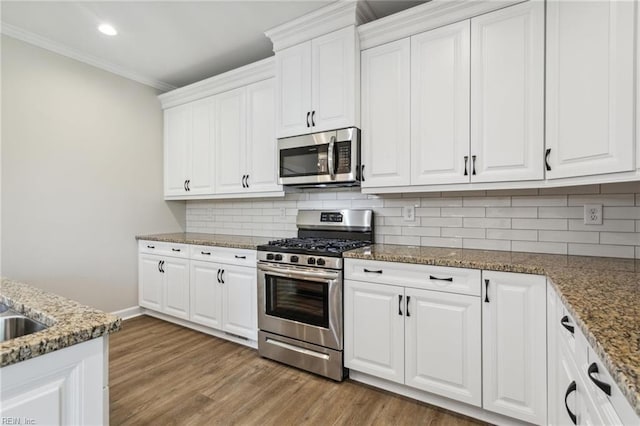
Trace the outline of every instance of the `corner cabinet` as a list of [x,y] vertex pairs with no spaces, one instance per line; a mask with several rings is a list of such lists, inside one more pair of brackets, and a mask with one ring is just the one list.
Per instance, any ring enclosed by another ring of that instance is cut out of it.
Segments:
[[535,424],[545,424],[547,418],[546,391],[547,387],[546,380],[546,278],[542,276],[490,271],[482,271],[483,284],[482,289],[483,405],[484,409]]
[[358,43],[356,27],[352,25],[285,49],[276,51],[275,57],[276,65],[276,135],[280,138],[353,126],[359,127],[359,64],[357,60]]
[[547,3],[547,97],[546,140],[549,169],[546,176],[550,179],[630,171],[634,169],[634,59],[635,9],[638,2],[630,1],[566,2],[553,1]]
[[[165,105],[164,160],[165,199],[194,199],[283,196],[282,186],[278,184],[277,155],[277,146],[275,134],[275,80],[273,76],[273,59],[268,59],[192,85],[160,96]],[[194,97],[202,99],[190,101]]]
[[362,118],[363,188],[416,186],[532,180],[543,179],[544,120],[544,2],[525,2],[365,50],[361,53],[362,69]]

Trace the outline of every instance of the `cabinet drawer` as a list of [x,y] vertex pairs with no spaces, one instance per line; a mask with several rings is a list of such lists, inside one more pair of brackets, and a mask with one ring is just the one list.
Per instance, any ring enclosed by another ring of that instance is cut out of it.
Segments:
[[251,250],[219,247],[211,246],[204,246],[192,245],[190,248],[190,259],[197,260],[208,261],[243,266],[255,267],[257,262],[255,250]]
[[376,283],[380,283],[415,288],[436,290],[453,293],[480,296],[481,288],[481,270],[401,263],[350,259],[345,259],[345,279]]
[[188,258],[189,254],[189,246],[185,244],[171,243],[152,241],[148,241],[140,240],[138,243],[138,248],[140,253],[154,254],[164,256],[183,258]]

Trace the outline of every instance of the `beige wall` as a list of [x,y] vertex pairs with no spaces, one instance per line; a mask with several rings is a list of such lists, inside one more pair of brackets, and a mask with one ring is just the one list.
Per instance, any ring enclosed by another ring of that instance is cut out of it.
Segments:
[[1,57],[2,65],[1,228],[2,275],[28,283],[107,311],[115,311],[137,305],[137,263],[135,234],[180,231],[184,229],[185,205],[181,202],[164,202],[162,194],[162,112],[154,89],[3,35]]

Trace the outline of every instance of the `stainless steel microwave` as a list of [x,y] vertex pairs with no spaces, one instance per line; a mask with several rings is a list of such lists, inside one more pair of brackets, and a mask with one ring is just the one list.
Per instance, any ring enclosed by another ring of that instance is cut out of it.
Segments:
[[360,185],[360,166],[361,162],[360,153],[360,130],[354,127],[293,137],[278,139],[279,161],[279,180],[281,184],[292,186],[355,186]]

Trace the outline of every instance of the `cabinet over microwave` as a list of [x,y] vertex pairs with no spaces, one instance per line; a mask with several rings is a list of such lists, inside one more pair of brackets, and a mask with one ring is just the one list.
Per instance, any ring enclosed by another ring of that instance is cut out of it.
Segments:
[[279,180],[282,185],[305,187],[340,186],[360,186],[361,169],[360,146],[360,129],[353,127],[293,137],[278,139],[279,161]]

